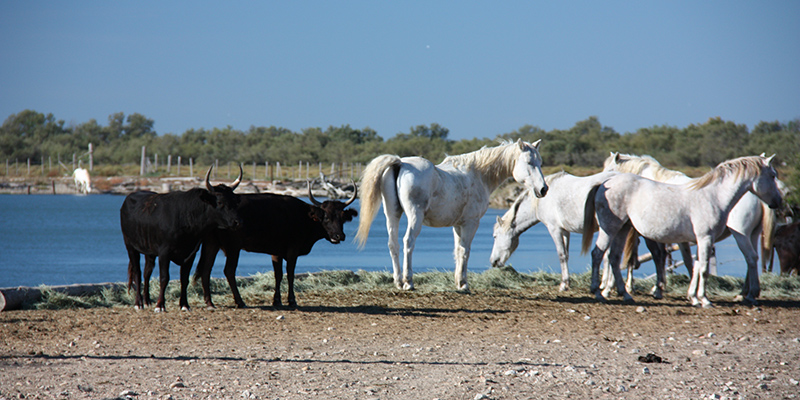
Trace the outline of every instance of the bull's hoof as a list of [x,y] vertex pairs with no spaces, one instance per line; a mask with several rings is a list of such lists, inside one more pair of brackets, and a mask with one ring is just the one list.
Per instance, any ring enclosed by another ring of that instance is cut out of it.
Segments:
[[191,309],[187,306],[182,306],[181,309],[182,312],[189,312],[190,310]]
[[160,313],[164,312],[165,313],[166,311],[164,307],[155,307],[154,310],[155,313]]
[[[247,308],[246,304],[242,302],[243,303],[237,303],[235,307],[239,309],[243,309]],[[280,305],[280,303],[277,304]]]
[[634,304],[636,303],[632,296],[628,295],[624,295],[626,296],[623,296],[623,302],[626,304]]
[[608,300],[603,296],[601,292],[597,291],[595,294],[595,299],[599,302],[604,304],[608,302]]

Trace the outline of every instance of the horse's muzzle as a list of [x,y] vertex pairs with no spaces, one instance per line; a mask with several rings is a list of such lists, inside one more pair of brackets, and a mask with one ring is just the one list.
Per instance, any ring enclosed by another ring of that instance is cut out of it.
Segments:
[[535,192],[536,197],[540,198],[544,197],[547,193],[549,189],[547,185],[543,186],[541,190]]

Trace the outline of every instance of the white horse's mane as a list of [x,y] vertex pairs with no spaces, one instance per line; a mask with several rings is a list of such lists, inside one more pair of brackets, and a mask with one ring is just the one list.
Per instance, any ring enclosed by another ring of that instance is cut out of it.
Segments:
[[[666,181],[672,178],[679,177],[685,177],[686,175],[678,171],[671,170],[664,167],[655,159],[648,155],[639,156],[619,153],[617,160],[617,171],[631,173],[641,175],[644,170],[648,168],[652,170],[652,176],[658,181]],[[614,159],[613,155],[605,161],[606,165]]]
[[519,155],[521,150],[519,146],[516,142],[504,141],[500,145],[493,147],[487,147],[485,146],[478,150],[460,155],[448,155],[442,162],[442,164],[451,164],[453,167],[461,169],[473,169],[490,180],[497,181],[508,176],[513,168],[516,160]]
[[752,178],[760,175],[764,164],[761,156],[747,156],[725,161],[721,163],[711,171],[693,181],[690,186],[693,189],[699,189],[705,187],[714,182],[728,175],[732,174],[736,177]]

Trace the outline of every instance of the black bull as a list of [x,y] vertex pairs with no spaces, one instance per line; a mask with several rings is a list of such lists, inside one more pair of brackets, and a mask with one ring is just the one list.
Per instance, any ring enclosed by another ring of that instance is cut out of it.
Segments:
[[[237,212],[239,195],[232,193],[241,180],[241,174],[231,186],[219,185],[212,187],[209,182],[210,168],[206,176],[206,189],[192,189],[188,191],[162,194],[146,191],[138,191],[127,196],[124,201],[120,210],[120,217],[123,239],[129,256],[128,277],[128,287],[135,290],[135,304],[136,309],[150,305],[149,286],[150,275],[155,265],[155,257],[159,259],[160,290],[155,311],[165,311],[165,290],[169,281],[169,262],[174,262],[180,266],[181,276],[181,290],[180,305],[182,309],[189,309],[186,294],[190,269],[202,240],[212,229],[238,229],[242,222]],[[142,297],[140,257],[143,253],[145,258],[144,302]]]
[[320,203],[314,199],[309,182],[308,195],[313,204],[306,203],[294,197],[274,194],[241,194],[238,212],[244,222],[241,229],[233,231],[220,229],[214,231],[204,239],[200,258],[195,274],[195,279],[201,278],[205,301],[208,307],[213,307],[210,291],[210,274],[218,251],[222,249],[226,256],[224,272],[229,284],[237,307],[241,308],[246,307],[238,291],[235,275],[241,250],[271,255],[275,279],[275,290],[273,298],[273,307],[281,306],[280,287],[283,273],[282,262],[286,259],[286,271],[288,282],[288,306],[296,307],[296,303],[293,285],[297,258],[308,254],[316,242],[323,238],[335,244],[345,240],[343,225],[358,215],[356,210],[346,208],[357,198],[357,188],[355,183],[353,196],[346,202],[331,200]]

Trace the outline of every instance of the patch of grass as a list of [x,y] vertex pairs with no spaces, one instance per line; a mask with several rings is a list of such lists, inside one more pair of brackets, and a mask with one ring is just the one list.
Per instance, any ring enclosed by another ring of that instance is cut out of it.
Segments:
[[[363,291],[378,290],[395,291],[392,275],[388,272],[376,272],[336,270],[317,272],[295,281],[296,292],[319,292],[343,290]],[[521,273],[509,266],[501,268],[493,268],[481,273],[468,273],[468,279],[472,292],[498,289],[516,291],[528,291],[538,287],[559,287],[561,279],[560,273],[537,272]],[[133,294],[122,287],[104,289],[99,294],[91,296],[68,296],[43,286],[41,301],[25,304],[24,308],[47,309],[106,307],[130,307],[133,303]],[[245,302],[249,304],[271,304],[275,286],[275,281],[272,273],[260,273],[253,276],[237,278],[238,287]],[[800,299],[800,276],[782,276],[767,273],[761,276],[761,299]],[[453,271],[436,271],[414,274],[414,280],[417,291],[423,293],[456,292]],[[709,276],[706,287],[709,296],[733,297],[741,291],[743,279],[729,276]],[[667,278],[667,293],[685,296],[690,282],[689,276],[671,273]],[[218,301],[223,297],[226,302],[233,299],[226,279],[211,279],[211,291]],[[571,290],[588,293],[591,276],[589,272],[571,275]],[[180,292],[179,281],[171,281],[166,292],[167,308],[176,307]],[[189,303],[196,305],[204,301],[200,282],[192,282],[188,289]],[[635,290],[639,293],[649,293],[654,283],[654,279],[635,281]],[[159,281],[154,279],[150,284],[151,298],[154,302],[159,292]],[[288,290],[287,280],[284,275],[281,290],[284,295]]]

